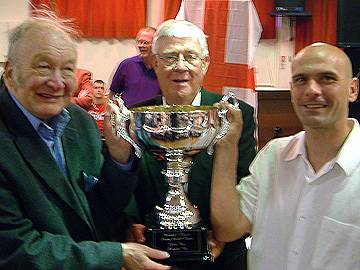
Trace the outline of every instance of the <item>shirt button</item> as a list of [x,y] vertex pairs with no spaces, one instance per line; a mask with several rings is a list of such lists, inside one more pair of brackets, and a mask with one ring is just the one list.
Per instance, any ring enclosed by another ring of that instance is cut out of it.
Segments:
[[297,250],[294,250],[292,251],[293,255],[298,256],[299,254]]
[[305,216],[301,216],[297,219],[300,221],[303,221],[307,218]]

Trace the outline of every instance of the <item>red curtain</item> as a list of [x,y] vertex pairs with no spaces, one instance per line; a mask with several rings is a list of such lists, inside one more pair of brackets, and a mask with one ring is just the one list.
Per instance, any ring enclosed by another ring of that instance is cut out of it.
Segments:
[[[104,38],[120,38],[135,37],[138,30],[146,25],[146,0],[138,0],[134,1],[124,0],[32,0],[32,4],[37,7],[41,4],[46,4],[53,10],[57,12],[60,17],[73,18],[85,37]],[[332,44],[336,44],[336,20],[337,0],[308,0],[306,4],[306,10],[312,13],[312,17],[305,18],[297,17],[296,24],[295,47],[296,52],[303,47],[316,41],[323,41]],[[276,38],[275,23],[275,19],[268,14],[274,9],[274,1],[268,0],[253,0],[257,10],[263,29],[262,38]],[[181,3],[181,0],[166,0],[164,3],[164,19],[175,18]]]
[[306,46],[314,42],[320,41],[336,45],[336,41],[337,37],[336,35],[337,27],[337,0],[307,0],[306,7],[306,11],[311,12],[313,16],[304,18],[298,17],[296,20],[295,45],[295,52],[297,52]]
[[84,37],[91,38],[131,38],[135,37],[139,29],[146,26],[146,0],[138,0],[134,1],[122,0],[32,0],[32,5],[38,7],[42,4],[47,5],[50,9],[54,11],[61,17],[68,18],[72,18],[81,31]]
[[269,15],[269,13],[273,11],[275,7],[275,1],[271,0],[253,0],[253,2],[256,8],[263,30],[261,37],[263,39],[274,39],[276,38],[275,17]]
[[175,18],[179,10],[182,0],[165,0],[164,3],[164,20],[173,19]]

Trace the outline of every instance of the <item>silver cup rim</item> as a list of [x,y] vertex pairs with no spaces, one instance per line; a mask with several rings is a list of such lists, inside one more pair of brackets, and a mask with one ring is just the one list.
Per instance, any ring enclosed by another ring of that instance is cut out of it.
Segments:
[[202,111],[207,111],[211,110],[218,109],[217,107],[209,105],[202,105],[198,106],[190,105],[159,105],[155,106],[144,106],[131,108],[130,111],[136,113],[158,113],[162,112],[169,113],[192,113]]

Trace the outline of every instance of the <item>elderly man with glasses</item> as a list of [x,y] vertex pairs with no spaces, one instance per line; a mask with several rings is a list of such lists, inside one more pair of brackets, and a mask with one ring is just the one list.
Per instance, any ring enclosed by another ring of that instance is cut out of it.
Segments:
[[[203,31],[193,24],[187,21],[170,20],[161,24],[155,33],[152,48],[154,69],[158,78],[162,94],[135,106],[172,104],[211,105],[221,100],[222,95],[205,90],[202,86],[204,77],[207,71],[210,61],[206,37]],[[141,171],[140,182],[137,187],[135,194],[137,208],[141,223],[147,224],[147,220],[151,214],[154,207],[163,201],[168,188],[161,170],[165,166],[164,162],[145,152],[141,162]],[[210,194],[213,160],[213,156],[208,155],[204,150],[192,156],[193,165],[189,174],[189,181],[185,188],[188,197],[194,205],[198,206],[201,218],[205,225],[211,230],[210,215]],[[246,269],[246,250],[244,238],[226,244],[216,241],[210,233],[209,240],[211,251],[215,258],[215,262],[211,264],[199,263],[190,263],[178,265],[181,269]],[[237,171],[238,179],[249,174],[248,168],[256,153],[256,140],[254,136],[255,125],[254,116],[254,109],[244,102],[239,101],[243,116],[244,127],[239,145],[239,163]],[[137,223],[132,228],[133,236],[140,242],[146,240],[141,232],[145,227]]]

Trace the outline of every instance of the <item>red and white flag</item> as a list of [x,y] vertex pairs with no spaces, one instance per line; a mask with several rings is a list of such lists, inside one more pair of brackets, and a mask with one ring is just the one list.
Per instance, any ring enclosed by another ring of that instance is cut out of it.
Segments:
[[182,0],[181,6],[176,19],[184,19],[192,22],[202,29],[208,37],[209,50],[210,56],[210,64],[208,72],[205,78],[204,85],[207,89],[221,93],[234,92],[238,98],[245,101],[256,108],[257,106],[257,94],[255,90],[255,73],[252,64],[257,46],[261,36],[262,28],[254,5],[251,0]]

